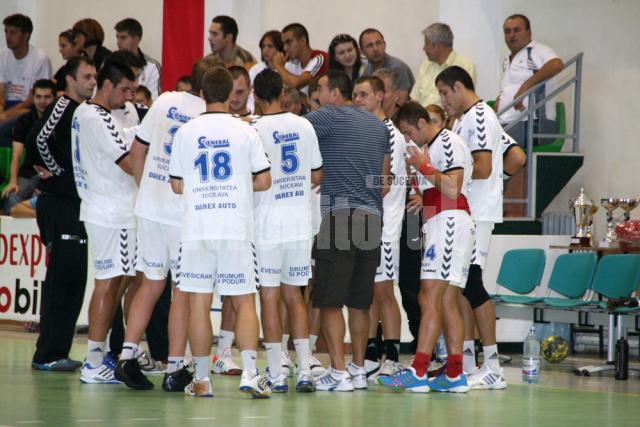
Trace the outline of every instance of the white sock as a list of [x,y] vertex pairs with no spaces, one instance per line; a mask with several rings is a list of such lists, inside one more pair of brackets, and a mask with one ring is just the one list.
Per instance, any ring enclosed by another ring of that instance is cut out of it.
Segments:
[[465,373],[471,373],[476,370],[475,351],[475,345],[474,340],[465,340],[463,344],[463,369]]
[[483,367],[488,367],[494,372],[499,372],[501,368],[499,360],[499,356],[498,351],[497,344],[489,346],[483,346],[484,358]]
[[288,355],[289,354],[288,347],[289,340],[290,336],[290,334],[283,334],[282,337],[282,344],[281,344],[283,352]]
[[105,355],[104,351],[106,343],[105,341],[100,341],[102,342],[88,340],[87,347],[87,355],[86,360],[89,365],[94,368],[99,366],[103,361]]
[[241,356],[243,368],[244,371],[248,371],[252,373],[256,373],[257,369],[256,370],[257,351],[253,350],[241,350]]
[[310,350],[310,346],[309,339],[294,339],[293,342],[295,347],[299,371],[310,371],[310,364],[309,360]]
[[184,358],[180,356],[176,357],[170,357],[172,356],[168,357],[167,369],[167,373],[170,374],[177,371],[183,367],[184,363]]
[[135,343],[129,342],[124,342],[123,344],[123,348],[120,356],[120,360],[128,360],[132,359],[136,357],[139,345]]
[[315,351],[315,347],[318,337],[317,335],[310,334],[309,337],[309,349],[310,353],[313,353]]
[[196,380],[203,380],[209,377],[209,356],[203,356],[201,357],[193,357],[194,362],[195,366],[195,376]]
[[222,357],[225,351],[231,349],[235,336],[234,332],[230,331],[221,330],[218,340],[218,345],[216,353],[217,357]]
[[282,355],[281,354],[282,350],[281,341],[276,343],[264,343],[268,364],[269,374],[271,378],[279,378],[281,374],[281,368],[282,364],[281,359]]

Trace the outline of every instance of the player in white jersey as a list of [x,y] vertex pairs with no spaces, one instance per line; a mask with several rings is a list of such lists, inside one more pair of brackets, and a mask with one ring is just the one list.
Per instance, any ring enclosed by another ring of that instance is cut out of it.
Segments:
[[[445,129],[440,129],[430,123],[428,112],[416,102],[409,102],[399,108],[396,118],[397,125],[404,135],[423,148],[419,148],[410,143],[407,148],[408,155],[407,162],[418,171],[419,188],[422,192],[423,206],[424,255],[422,260],[420,293],[418,297],[422,313],[416,354],[412,366],[401,371],[391,377],[378,377],[379,383],[387,387],[425,393],[429,391],[467,392],[469,388],[465,374],[462,369],[462,346],[464,326],[457,300],[466,283],[474,236],[474,225],[469,213],[469,206],[467,202],[468,185],[471,178],[473,161],[469,150],[460,137]],[[434,378],[427,379],[427,370],[443,324],[449,353],[446,370]]]
[[264,191],[271,186],[270,164],[258,134],[250,125],[228,113],[228,100],[233,84],[232,76],[225,68],[215,67],[203,75],[202,91],[207,105],[206,112],[181,127],[175,135],[169,168],[172,188],[178,194],[182,194],[182,243],[179,258],[177,285],[180,290],[189,293],[190,304],[188,334],[196,370],[194,379],[185,389],[185,393],[196,396],[213,396],[209,374],[209,358],[212,342],[210,311],[213,290],[216,286],[220,294],[230,299],[237,317],[236,340],[241,352],[243,367],[240,390],[256,397],[268,397],[271,392],[265,377],[259,375],[256,366],[259,326],[255,304],[255,295],[258,287],[257,264],[254,244],[253,191]]
[[[205,102],[199,95],[203,75],[209,69],[222,64],[220,60],[212,58],[198,60],[192,65],[192,90],[188,92],[165,92],[156,100],[143,120],[131,149],[134,176],[139,188],[136,204],[138,253],[136,269],[143,274],[143,280],[131,303],[128,316],[123,348],[115,373],[116,377],[130,387],[136,389],[149,389],[154,386],[143,374],[136,355],[141,337],[147,326],[155,306],[165,288],[167,276],[170,270],[175,283],[180,245],[181,221],[181,198],[172,191],[168,171],[173,140],[178,128],[205,111]],[[174,287],[169,317],[169,355],[167,369],[163,382],[163,390],[182,392],[192,379],[192,374],[183,366],[187,335],[188,296]]]
[[[496,323],[493,304],[483,284],[482,273],[488,254],[491,235],[495,223],[502,222],[503,202],[503,151],[501,139],[503,130],[493,110],[476,95],[473,83],[468,73],[460,67],[454,66],[446,69],[437,76],[436,82],[442,101],[443,106],[451,116],[458,117],[453,130],[465,140],[474,158],[472,181],[469,188],[469,202],[472,216],[476,224],[476,240],[466,287],[460,302],[465,320],[464,370],[470,374],[469,383],[472,388],[501,389],[507,386],[500,364],[496,341],[495,327]],[[482,368],[478,370],[475,363],[474,344],[475,322],[477,324],[483,346],[484,360]]]
[[[394,292],[394,282],[398,279],[400,238],[406,199],[406,142],[404,137],[385,114],[383,108],[383,103],[385,92],[384,82],[379,78],[374,76],[360,77],[355,83],[352,97],[354,104],[362,107],[375,115],[384,122],[389,131],[391,152],[391,174],[392,181],[389,193],[383,197],[383,222],[381,252],[380,260],[375,279],[374,294],[374,302],[370,310],[370,326],[364,367],[370,380],[374,380],[377,375],[388,376],[403,368],[399,362],[399,355],[401,324],[401,314]],[[379,319],[382,323],[386,359],[382,365],[379,364],[376,344],[376,338]],[[355,388],[357,380],[353,379]]]
[[88,355],[82,367],[80,380],[84,383],[117,383],[113,373],[116,362],[109,356],[105,356],[105,340],[112,321],[117,295],[122,276],[135,276],[135,248],[136,244],[134,207],[136,194],[135,182],[132,176],[132,165],[127,148],[122,136],[122,129],[109,113],[111,109],[120,107],[135,88],[135,78],[130,68],[119,64],[108,64],[98,72],[98,89],[93,99],[82,104],[75,111],[72,124],[72,154],[75,182],[81,201],[80,220],[84,222],[92,249],[95,271],[95,285],[89,309]]
[[298,361],[298,374],[296,390],[302,392],[315,392],[315,385],[311,372],[309,359],[308,318],[300,287],[306,286],[311,274],[310,260],[313,235],[312,224],[311,184],[319,185],[322,179],[322,160],[315,131],[308,121],[282,109],[280,102],[283,89],[282,79],[277,72],[267,69],[258,74],[254,81],[254,100],[264,114],[251,124],[260,134],[267,155],[272,163],[272,186],[268,191],[255,193],[254,200],[255,235],[260,280],[261,314],[268,364],[268,376],[273,392],[284,392],[288,389],[286,375],[281,369],[282,335],[279,302],[281,297],[289,314],[292,335]]

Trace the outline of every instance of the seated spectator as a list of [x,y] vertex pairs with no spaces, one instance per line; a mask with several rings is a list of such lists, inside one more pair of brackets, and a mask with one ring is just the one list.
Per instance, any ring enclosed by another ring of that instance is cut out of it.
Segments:
[[467,71],[475,84],[476,82],[476,71],[475,66],[472,61],[453,50],[453,41],[454,37],[449,25],[442,23],[433,23],[423,30],[424,41],[424,45],[423,49],[427,57],[421,65],[418,72],[418,76],[410,95],[412,99],[424,106],[431,104],[441,105],[440,97],[435,84],[435,78],[442,71],[452,65],[458,65]]
[[212,22],[209,28],[209,41],[212,53],[222,60],[226,67],[237,66],[241,66],[248,70],[255,64],[255,60],[251,53],[239,46],[236,42],[238,34],[238,26],[234,18],[224,15],[220,15],[213,18]]
[[42,79],[35,82],[33,90],[33,106],[30,111],[17,119],[13,129],[12,156],[10,170],[10,181],[1,194],[4,199],[3,211],[9,213],[14,205],[26,199],[31,198],[40,179],[27,156],[24,156],[26,136],[33,126],[42,116],[44,112],[54,101],[56,94],[56,86],[52,80]]
[[275,69],[273,62],[273,58],[277,52],[284,52],[283,48],[283,44],[280,31],[272,30],[265,33],[259,41],[259,45],[261,53],[261,61],[252,66],[249,71],[249,74],[252,85],[256,75],[267,68]]
[[[73,31],[69,29],[64,31],[59,34],[59,40],[58,44],[60,53],[63,59],[67,61],[71,58],[80,55],[81,53],[74,41]],[[56,83],[57,92],[64,92],[66,83],[66,72],[65,70],[66,62],[65,65],[61,66],[55,74],[53,79]]]
[[10,216],[14,218],[36,218],[36,206],[38,195],[34,195],[34,196],[26,200],[21,201],[13,206],[10,211]]
[[441,106],[435,104],[431,104],[425,107],[425,108],[429,114],[430,122],[433,125],[441,129],[446,127],[446,114],[444,110]]
[[309,86],[308,103],[309,108],[309,112],[317,110],[320,106],[319,92],[319,88],[317,84],[317,80],[314,79]]
[[386,53],[386,43],[382,34],[379,30],[372,28],[368,28],[361,33],[359,39],[360,48],[367,59],[368,63],[363,74],[365,76],[371,75],[377,70],[381,68],[386,68],[397,72],[400,91],[400,106],[409,99],[409,94],[414,84],[415,80],[412,72],[408,66],[401,60]]
[[303,102],[303,97],[299,90],[292,87],[288,87],[283,90],[283,95],[281,101],[282,109],[299,116],[304,115],[308,112],[307,107]]
[[190,78],[190,75],[186,75],[181,77],[176,81],[175,91],[191,91],[192,89]]
[[106,57],[110,55],[111,51],[103,46],[104,38],[104,31],[99,22],[91,18],[85,18],[75,23],[72,28],[74,42],[80,51],[93,61],[97,71],[101,68]]
[[357,41],[350,34],[341,34],[334,37],[331,42],[328,49],[329,61],[329,69],[336,69],[345,71],[352,81],[356,80],[363,74],[365,67],[362,61],[360,52]]
[[161,67],[160,63],[142,52],[139,46],[142,36],[143,30],[141,24],[136,20],[132,18],[126,18],[116,24],[115,28],[116,32],[117,44],[119,50],[126,50],[131,52],[143,60],[144,65],[138,78],[138,84],[147,88],[151,93],[153,101],[157,98],[160,93]]
[[140,85],[136,90],[134,100],[134,104],[143,106],[147,108],[150,108],[153,102],[152,95],[150,91],[144,86]]

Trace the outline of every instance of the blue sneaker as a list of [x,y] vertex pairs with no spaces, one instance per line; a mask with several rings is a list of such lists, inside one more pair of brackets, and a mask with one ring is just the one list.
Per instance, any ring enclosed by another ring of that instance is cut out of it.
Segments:
[[446,392],[463,393],[468,392],[469,388],[467,380],[466,374],[462,373],[457,377],[452,379],[448,378],[443,371],[441,374],[436,377],[429,379],[429,386],[433,391]]
[[377,378],[378,384],[396,391],[401,391],[405,390],[417,393],[426,393],[430,391],[429,382],[426,375],[422,377],[417,376],[414,368],[408,367],[397,372],[391,376],[380,376]]
[[83,365],[81,371],[80,382],[87,384],[121,384],[121,382],[116,379],[114,374],[115,368],[115,360],[107,354],[100,366],[92,367],[87,361]]
[[42,363],[32,362],[32,368],[36,370],[49,371],[58,371],[69,372],[74,371],[82,366],[82,362],[77,361],[67,358],[47,363]]
[[272,392],[279,393],[284,393],[288,392],[287,374],[283,372],[277,377],[272,377],[269,371],[269,368],[266,368],[266,377],[268,382],[269,388],[270,386]]

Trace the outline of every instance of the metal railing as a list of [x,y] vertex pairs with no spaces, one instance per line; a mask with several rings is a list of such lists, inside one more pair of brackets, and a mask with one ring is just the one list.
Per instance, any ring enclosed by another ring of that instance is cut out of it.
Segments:
[[[561,73],[575,64],[575,72],[570,78],[548,94],[546,92],[540,97],[537,92],[549,83],[550,79],[540,82],[505,106],[500,108],[497,118],[528,97],[526,110],[521,111],[515,119],[503,128],[507,132],[522,121],[527,119],[526,134],[526,142],[527,164],[526,170],[527,178],[527,199],[505,199],[505,202],[526,204],[526,217],[533,219],[535,215],[535,191],[533,154],[534,138],[559,138],[572,140],[572,152],[577,154],[579,147],[580,101],[581,101],[582,67],[583,53],[580,52],[565,63]],[[553,133],[537,133],[533,125],[536,119],[541,117],[540,110],[550,101],[565,91],[565,90],[574,84],[573,121],[572,133],[559,134]]]

